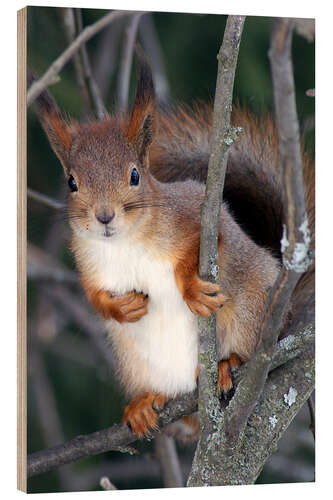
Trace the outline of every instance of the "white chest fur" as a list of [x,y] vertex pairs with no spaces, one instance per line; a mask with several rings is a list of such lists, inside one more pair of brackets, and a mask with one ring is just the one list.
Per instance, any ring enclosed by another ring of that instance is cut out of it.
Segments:
[[93,274],[95,283],[101,288],[121,294],[135,290],[149,294],[148,313],[137,322],[120,324],[112,320],[105,323],[112,342],[118,362],[120,376],[129,393],[133,395],[147,391],[161,392],[171,397],[177,394],[192,391],[195,386],[195,372],[197,364],[197,321],[182,298],[175,281],[172,264],[165,260],[157,260],[140,244],[123,239],[116,239],[109,241],[91,240],[82,241],[85,251],[81,255]]

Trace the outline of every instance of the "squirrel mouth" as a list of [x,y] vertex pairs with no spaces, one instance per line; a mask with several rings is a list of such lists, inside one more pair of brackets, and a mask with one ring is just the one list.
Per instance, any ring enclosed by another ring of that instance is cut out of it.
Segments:
[[114,235],[115,231],[112,231],[107,228],[106,228],[103,234],[103,236],[109,238],[107,237],[112,237],[110,236]]

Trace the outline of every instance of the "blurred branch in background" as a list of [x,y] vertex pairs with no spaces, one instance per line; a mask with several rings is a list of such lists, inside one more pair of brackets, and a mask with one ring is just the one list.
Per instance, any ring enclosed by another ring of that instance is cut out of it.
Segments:
[[48,196],[38,192],[30,188],[27,189],[27,197],[39,203],[44,204],[44,205],[57,210],[65,210],[66,206],[66,205]]
[[170,90],[166,72],[164,63],[164,59],[160,42],[154,23],[153,13],[145,13],[142,18],[139,25],[139,32],[145,52],[149,57],[151,63],[156,94],[159,102],[167,102],[170,97]]
[[[91,105],[88,90],[86,86],[83,73],[82,62],[80,56],[78,52],[73,55],[73,60],[78,88],[82,99],[87,109],[90,109]],[[66,36],[67,37],[68,45],[72,43],[77,35],[74,16],[74,8],[60,8],[59,12]]]
[[[42,352],[39,347],[39,342],[30,341],[29,357],[28,374],[33,391],[36,403],[37,411],[44,442],[46,447],[53,446],[64,441],[64,436],[60,420],[58,414],[54,391],[46,371]],[[72,490],[73,470],[69,469],[63,469],[59,468],[57,472],[63,488],[66,490]]]
[[118,50],[120,43],[121,34],[123,29],[124,20],[120,19],[118,22],[109,27],[102,33],[93,63],[93,71],[103,99],[106,100],[108,91],[110,87],[111,81],[116,67],[118,55]]
[[[78,86],[79,90],[87,111],[92,110],[96,118],[101,119],[105,118],[105,109],[101,95],[92,72],[87,50],[85,44],[82,45],[78,52],[73,56],[73,60]],[[82,14],[81,9],[67,8],[63,8],[59,10],[62,15],[62,21],[69,44],[73,43],[76,37],[83,31]]]
[[108,491],[113,490],[117,490],[116,486],[113,484],[107,476],[103,476],[100,480],[100,482],[99,483],[102,489]]
[[130,18],[124,32],[122,50],[120,61],[120,67],[118,73],[116,100],[116,107],[118,111],[125,112],[127,111],[129,94],[129,88],[133,55],[138,28],[143,13],[137,13]]
[[[80,48],[78,55],[81,61],[81,65],[83,73],[83,78],[87,91],[90,101],[90,105],[93,110],[95,115],[97,119],[102,119],[106,116],[106,111],[101,96],[100,92],[93,75],[85,43]],[[79,35],[83,30],[82,12],[81,9],[72,9],[75,25],[75,36],[79,36]]]
[[184,483],[181,466],[177,452],[177,450],[174,438],[163,433],[155,436],[155,454],[160,466],[164,488],[170,488],[183,487]]
[[[47,447],[63,442],[64,435],[57,407],[54,389],[49,378],[45,365],[45,357],[41,345],[51,343],[58,334],[58,311],[43,293],[43,289],[39,287],[36,305],[34,326],[29,333],[29,362],[28,366],[32,389],[35,396],[36,404],[44,441]],[[44,246],[45,251],[28,242],[27,254],[28,258],[27,267],[28,279],[32,276],[49,283],[50,274],[55,281],[70,283],[79,283],[74,272],[67,272],[59,263],[59,252],[63,244],[63,233],[60,229],[60,222],[56,221],[48,230]],[[71,489],[73,477],[73,472],[72,468],[57,471],[60,482],[64,489]],[[60,197],[65,193],[62,187]]]
[[59,264],[59,261],[43,250],[28,242],[28,251],[27,268],[28,278],[40,281],[53,281],[57,283],[65,283],[73,285],[79,285],[79,280],[76,273]]
[[135,14],[134,12],[124,11],[116,11],[108,14],[92,25],[86,27],[67,49],[55,60],[43,76],[32,84],[27,93],[27,106],[30,106],[32,103],[40,94],[52,81],[55,75],[59,73],[63,67],[89,39],[106,27],[108,25],[121,17]]
[[106,348],[105,341],[105,334],[101,320],[94,314],[90,312],[90,307],[85,300],[81,300],[76,295],[61,285],[50,287],[45,287],[44,290],[45,295],[62,310],[64,310],[72,319],[75,324],[84,331],[85,331],[92,341],[93,345],[96,347],[102,358],[106,363],[111,372],[114,372],[115,365],[112,350]]

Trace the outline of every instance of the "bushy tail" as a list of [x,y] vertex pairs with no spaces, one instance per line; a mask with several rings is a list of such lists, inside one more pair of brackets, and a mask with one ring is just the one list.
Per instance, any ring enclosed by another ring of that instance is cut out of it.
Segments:
[[[232,124],[243,127],[244,131],[230,149],[223,196],[237,221],[256,243],[270,249],[276,257],[281,258],[280,243],[284,218],[284,203],[279,156],[277,131],[272,116],[258,117],[248,111],[235,107],[232,114]],[[212,106],[198,103],[193,110],[183,107],[160,111],[158,133],[151,150],[151,171],[161,182],[172,182],[190,179],[205,182],[210,152],[210,132],[212,121]],[[311,154],[303,152],[303,172],[309,224],[312,237],[311,246],[314,250],[315,198],[314,200],[315,171]],[[301,279],[296,289],[293,299],[294,307],[298,309],[308,301],[314,300],[314,265]]]

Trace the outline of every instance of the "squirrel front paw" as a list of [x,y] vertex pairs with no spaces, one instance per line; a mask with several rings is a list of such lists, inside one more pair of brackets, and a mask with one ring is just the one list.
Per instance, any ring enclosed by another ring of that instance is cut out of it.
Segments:
[[216,312],[220,308],[221,308],[228,299],[222,292],[221,287],[217,284],[202,280],[198,278],[184,291],[184,299],[188,305],[192,313],[206,317],[207,317]]
[[93,303],[96,308],[102,315],[104,319],[114,319],[120,323],[127,322],[135,322],[140,320],[143,316],[147,314],[148,300],[148,295],[139,292],[133,291],[121,296],[114,295],[107,291],[100,291],[97,295],[93,297]]
[[129,425],[133,432],[140,438],[145,436],[150,437],[150,430],[158,430],[158,415],[156,411],[162,410],[167,400],[166,396],[160,393],[147,392],[137,396],[125,407],[122,421],[125,424]]

